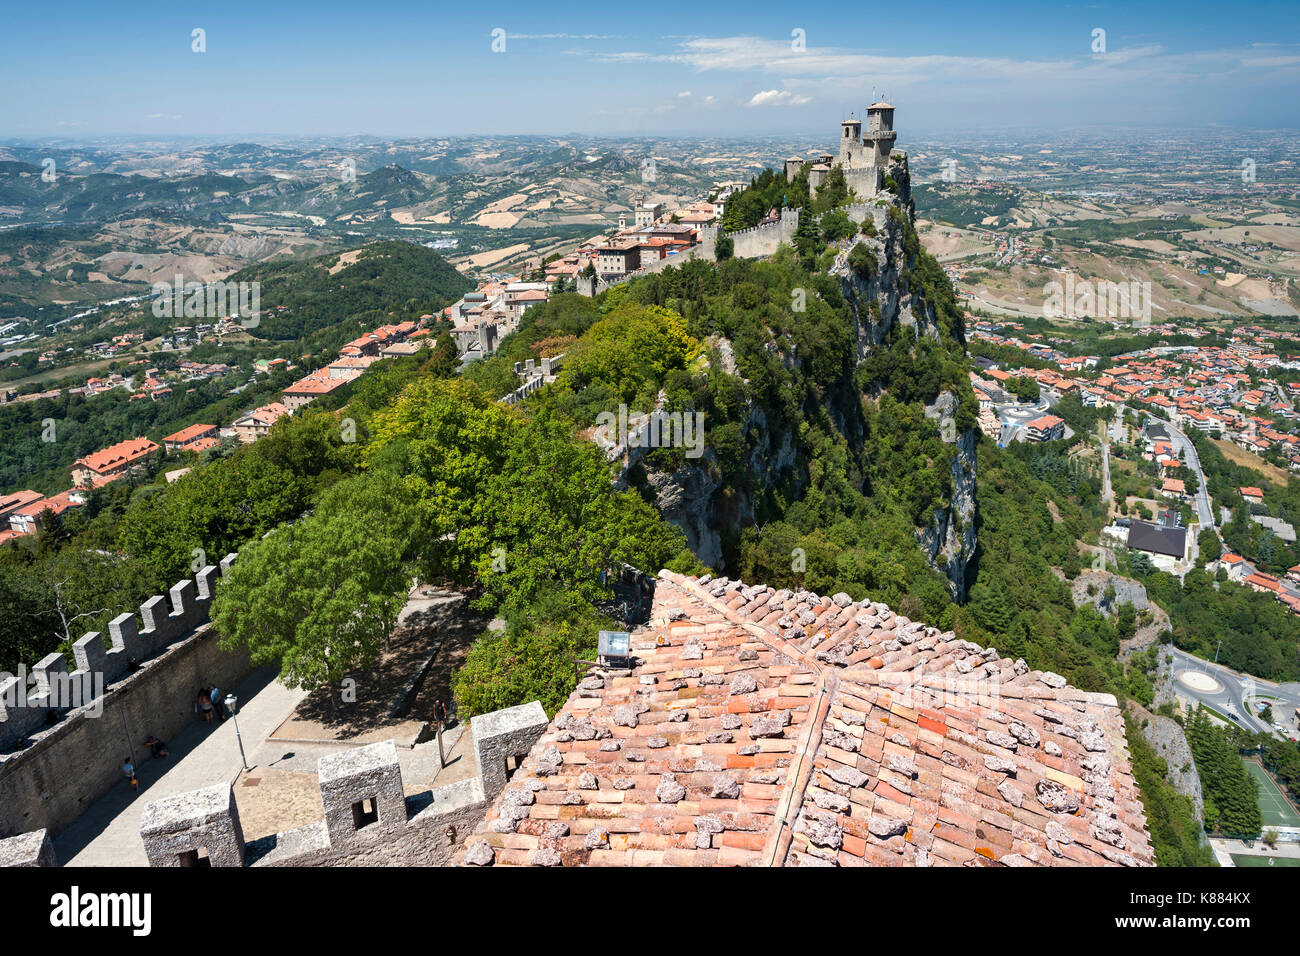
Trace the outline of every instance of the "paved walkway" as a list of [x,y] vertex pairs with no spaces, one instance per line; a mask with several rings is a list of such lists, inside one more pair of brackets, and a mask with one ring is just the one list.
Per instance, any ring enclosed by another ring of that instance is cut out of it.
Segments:
[[[168,742],[169,757],[151,760],[145,752],[136,752],[139,794],[132,794],[124,779],[54,838],[55,851],[61,865],[92,866],[147,866],[147,861],[139,834],[140,818],[144,805],[161,797],[234,780],[243,769],[233,720],[205,725],[197,721]],[[306,693],[284,687],[274,679],[275,669],[263,668],[249,676],[234,690],[239,699],[238,724],[251,765],[262,743],[287,717]]]

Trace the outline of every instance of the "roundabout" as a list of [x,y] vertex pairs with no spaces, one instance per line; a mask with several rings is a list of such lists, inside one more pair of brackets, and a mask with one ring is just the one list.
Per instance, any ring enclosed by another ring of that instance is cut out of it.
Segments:
[[1223,686],[1219,681],[1202,671],[1189,670],[1182,670],[1177,676],[1178,682],[1190,689],[1203,694],[1217,694],[1223,690]]

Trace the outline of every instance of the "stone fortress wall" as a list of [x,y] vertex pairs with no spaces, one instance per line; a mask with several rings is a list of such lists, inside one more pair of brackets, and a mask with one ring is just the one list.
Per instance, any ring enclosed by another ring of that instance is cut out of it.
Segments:
[[[413,866],[446,865],[481,821],[488,804],[504,790],[514,770],[546,731],[549,722],[539,701],[473,717],[470,727],[479,776],[406,797],[396,747],[391,740],[330,754],[318,760],[318,776],[324,819],[308,826],[246,842],[232,788],[228,781],[193,791],[165,797],[145,806],[139,829],[151,867],[218,866]],[[0,841],[0,866],[58,866],[47,831],[41,829]]]
[[74,643],[75,669],[70,672],[62,654],[49,654],[32,668],[31,688],[18,675],[0,682],[0,837],[42,829],[63,830],[122,777],[120,763],[133,744],[138,755],[144,739],[151,734],[168,740],[194,719],[193,705],[197,689],[205,683],[228,689],[252,671],[247,652],[227,652],[218,648],[218,635],[208,624],[215,583],[237,557],[232,554],[172,587],[168,595],[153,596],[140,607],[139,621],[131,612],[119,615],[109,623],[110,648],[97,632],[88,633]]

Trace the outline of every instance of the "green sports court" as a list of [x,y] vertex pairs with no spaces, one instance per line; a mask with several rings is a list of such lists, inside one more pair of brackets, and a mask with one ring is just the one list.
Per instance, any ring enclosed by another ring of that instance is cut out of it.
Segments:
[[1259,804],[1264,825],[1271,826],[1300,827],[1300,816],[1262,765],[1252,760],[1244,760],[1245,766],[1259,784]]
[[1234,867],[1262,867],[1266,866],[1285,867],[1300,867],[1300,859],[1274,856],[1239,854],[1230,854]]

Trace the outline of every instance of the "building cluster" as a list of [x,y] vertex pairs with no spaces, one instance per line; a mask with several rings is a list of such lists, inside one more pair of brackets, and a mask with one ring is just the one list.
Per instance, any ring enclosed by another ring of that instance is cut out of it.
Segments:
[[30,490],[22,490],[0,496],[0,545],[20,535],[35,534],[41,527],[47,512],[57,517],[86,502],[89,491],[125,477],[160,451],[160,446],[146,438],[136,438],[120,442],[79,459],[71,465],[72,488],[55,495],[47,497]]
[[441,313],[442,320],[451,324],[451,334],[463,366],[495,353],[501,341],[517,329],[524,314],[529,308],[547,302],[564,274],[552,271],[552,263],[546,267],[546,278],[541,282],[518,281],[514,276],[491,276]]
[[[1075,394],[1086,407],[1108,407],[1130,404],[1145,408],[1180,427],[1193,428],[1228,441],[1290,469],[1300,471],[1300,436],[1294,435],[1297,413],[1292,402],[1300,390],[1300,382],[1282,385],[1268,377],[1281,371],[1300,370],[1300,357],[1280,355],[1271,341],[1280,337],[1276,331],[1250,326],[1237,329],[1225,346],[1158,346],[1117,357],[1112,365],[1098,372],[1099,356],[1067,356],[1048,345],[1005,334],[1006,329],[984,322],[974,325],[973,340],[1018,347],[1037,360],[1054,364],[1055,368],[984,369],[983,374],[1002,383],[1021,376],[1033,377],[1042,387],[1060,396]],[[1196,335],[1197,330],[1182,328],[1178,333]]]
[[617,278],[651,267],[660,261],[687,251],[700,243],[702,228],[720,219],[725,200],[713,202],[701,200],[669,214],[662,202],[642,201],[637,203],[630,219],[627,213],[620,213],[617,230],[611,235],[598,237],[585,243],[572,252],[546,265],[547,277],[574,279],[589,269],[605,280]]
[[[71,489],[49,498],[29,489],[0,496],[0,545],[16,536],[37,533],[47,510],[57,516],[86,502],[89,491],[118,480],[140,470],[158,455],[182,452],[199,453],[218,446],[224,438],[250,443],[265,435],[279,419],[360,376],[380,358],[414,353],[429,332],[418,323],[410,321],[378,327],[343,346],[337,360],[307,375],[284,390],[281,401],[269,403],[240,415],[226,428],[212,423],[196,423],[164,437],[161,445],[143,436],[121,441],[77,460],[71,467]],[[187,382],[226,374],[231,368],[221,363],[181,362],[177,372]],[[155,367],[144,371],[142,390],[133,393],[132,399],[150,396],[156,400],[170,389]],[[293,367],[285,359],[270,359],[258,364],[267,372]],[[104,381],[111,387],[131,387],[131,380],[115,375]],[[181,476],[189,469],[179,469],[166,475],[170,482]],[[46,397],[58,397],[57,390]]]

